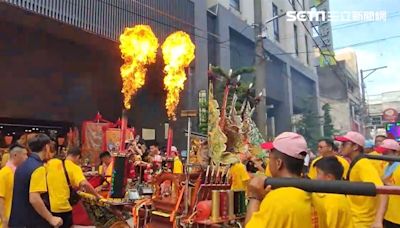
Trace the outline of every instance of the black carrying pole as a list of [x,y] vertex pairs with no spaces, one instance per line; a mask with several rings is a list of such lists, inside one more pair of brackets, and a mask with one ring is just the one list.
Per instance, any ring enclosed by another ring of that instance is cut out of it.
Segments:
[[369,159],[378,160],[393,162],[400,162],[400,158],[399,156],[395,156],[379,155],[373,155],[365,154],[364,157]]
[[274,189],[284,187],[292,187],[301,189],[308,192],[329,193],[352,195],[375,196],[377,195],[377,189],[373,183],[359,182],[337,181],[339,180],[331,181],[327,181],[315,180],[296,178],[267,178],[264,183],[264,187],[267,187],[269,185]]

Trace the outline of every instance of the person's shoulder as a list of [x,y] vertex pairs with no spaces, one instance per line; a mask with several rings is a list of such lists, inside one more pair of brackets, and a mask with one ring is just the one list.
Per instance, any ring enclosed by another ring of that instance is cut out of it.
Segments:
[[324,194],[327,199],[331,199],[333,201],[339,201],[337,202],[342,201],[347,202],[348,200],[348,199],[345,195],[339,194]]
[[336,155],[336,159],[337,158],[339,162],[347,164],[349,164],[348,160],[347,160],[343,157],[339,155]]
[[292,187],[281,187],[283,188],[278,188],[273,190],[269,192],[267,196],[269,195],[272,197],[282,197],[281,199],[300,198],[309,198],[311,195],[308,193],[300,189]]
[[5,157],[7,160],[10,156],[10,154],[8,150],[2,154],[2,158],[4,159]]
[[5,176],[11,173],[13,173],[12,169],[10,167],[6,166],[4,166],[4,167],[0,169],[0,176]]
[[337,194],[326,194],[326,202],[327,202],[325,206],[328,208],[336,208],[342,210],[349,210],[350,208],[350,204],[349,200],[345,195]]
[[368,179],[369,182],[374,182],[376,181],[375,185],[382,185],[380,175],[378,171],[373,164],[372,161],[366,158],[362,158],[353,166],[353,170],[354,170],[357,176],[363,176],[363,179]]
[[394,173],[393,171],[393,176],[395,176],[399,178],[400,180],[400,162],[399,165],[396,167]]
[[43,166],[47,171],[52,170],[59,170],[62,165],[62,160],[61,160],[57,158],[54,158],[50,160],[43,164]]
[[354,167],[358,166],[356,167],[361,167],[365,168],[368,167],[373,166],[373,165],[372,161],[367,158],[361,158],[354,166]]
[[244,165],[242,163],[238,162],[236,163],[231,166],[231,169],[237,169],[243,166],[244,168]]
[[53,158],[51,159],[50,160],[46,162],[47,166],[58,164],[59,164],[63,161],[57,158]]
[[321,156],[320,156],[316,157],[316,158],[312,160],[311,165],[313,165],[319,160],[323,157]]
[[355,172],[355,173],[362,172],[364,173],[369,171],[370,170],[375,170],[375,169],[372,162],[368,159],[366,158],[362,158],[359,160],[353,165],[352,170],[353,170],[352,173]]
[[263,201],[263,204],[276,209],[273,210],[278,210],[280,207],[279,211],[280,210],[286,211],[289,208],[295,208],[302,207],[305,205],[311,205],[312,201],[312,195],[300,189],[295,188],[291,187],[284,187],[282,188],[274,189],[267,194]]
[[66,160],[65,161],[65,166],[68,171],[72,170],[73,171],[81,171],[81,167],[73,162],[74,161]]
[[376,151],[371,151],[373,152],[367,153],[370,155],[382,155]]
[[77,166],[80,167],[72,161],[67,159],[64,161],[66,166],[75,166],[73,167]]
[[46,167],[44,165],[40,165],[42,166],[38,166],[33,172],[32,175],[36,173],[45,173],[46,171]]

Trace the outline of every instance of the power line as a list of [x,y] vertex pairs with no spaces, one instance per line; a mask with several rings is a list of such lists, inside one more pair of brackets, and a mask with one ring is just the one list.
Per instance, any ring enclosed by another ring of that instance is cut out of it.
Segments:
[[400,35],[394,35],[396,36],[392,36],[379,39],[368,41],[366,41],[358,43],[347,45],[342,46],[337,48],[335,48],[335,50],[342,49],[348,47],[353,47],[366,45],[375,43],[385,41],[391,39],[393,39],[400,38]]
[[194,25],[179,18],[173,16],[164,12],[164,11],[157,9],[149,5],[142,3],[137,0],[134,0],[132,1],[147,8],[156,12],[160,14],[176,21],[180,21],[178,22],[188,25],[197,29],[199,29],[200,28],[196,28],[195,25]]
[[137,0],[132,0],[138,4],[143,6],[160,14],[174,20],[192,27],[198,30],[214,36],[219,37],[217,34],[212,33],[208,31],[206,31],[200,28],[195,26],[195,25],[185,21],[179,18],[173,16],[161,10],[155,8],[146,4],[142,3]]
[[[155,19],[127,9],[121,7],[110,3],[105,1],[106,0],[98,0],[101,2],[107,5],[118,9],[123,11],[131,13],[138,16],[162,25],[172,28],[180,30],[182,28],[172,25],[166,23]],[[199,28],[192,24],[186,22],[183,24],[185,24],[194,28],[201,31],[205,31]],[[209,39],[191,32],[187,31],[190,34],[199,38],[201,38],[207,40]],[[219,38],[219,35],[206,31],[205,32],[209,35]],[[148,5],[146,6],[154,10],[158,10]],[[173,19],[177,17],[170,16],[171,19],[179,21],[177,19]]]
[[[349,47],[353,47],[366,45],[374,43],[380,42],[391,39],[400,38],[400,35],[394,35],[396,36],[392,36],[379,39],[362,42],[351,44],[346,45],[333,49],[336,50],[337,50]],[[295,54],[297,53],[287,52],[284,52],[280,53],[270,53],[273,55],[280,55],[291,54]],[[307,51],[305,52],[297,52],[300,53],[315,53],[315,51]],[[333,57],[333,55],[325,54],[325,55]]]
[[[310,35],[311,39],[312,39],[319,50],[320,54],[324,57],[325,61],[329,62],[329,61],[326,57],[321,48],[314,38],[312,34],[307,27],[303,21],[301,21],[301,23],[309,35]],[[290,0],[288,0],[289,4],[292,6],[293,10],[297,12],[295,5],[290,2]],[[327,48],[328,46],[322,39],[322,41]],[[299,5],[303,5],[297,0],[296,0]],[[308,16],[309,15],[306,15],[308,20],[309,22],[310,20]],[[335,60],[335,64],[337,62],[336,59],[332,58]],[[318,35],[320,35],[319,32]],[[293,1],[295,0],[291,0]],[[316,32],[318,32],[317,30]]]
[[[348,28],[365,24],[368,24],[373,23],[378,21],[359,21],[357,22],[352,22],[336,25],[331,27],[333,31],[334,30],[337,30],[344,29]],[[397,11],[392,13],[386,18],[389,19],[400,16],[400,11]],[[279,41],[291,39],[294,39],[294,36],[287,36],[283,37],[279,37]],[[249,25],[245,27],[245,28],[250,26]],[[304,7],[300,5],[300,6],[304,8]],[[224,41],[226,42],[230,41],[228,40],[229,41]],[[341,27],[342,26],[344,27]]]
[[[333,30],[339,30],[353,27],[361,25],[370,24],[378,21],[370,21],[368,22],[360,22],[356,23],[346,26],[334,28],[331,29]],[[400,16],[400,14],[396,15],[392,17],[391,18]]]
[[[335,50],[347,47],[358,46],[367,45],[367,44],[379,42],[391,39],[399,38],[400,35],[396,35],[394,36],[388,37],[374,40],[362,42],[360,43],[351,44],[342,46],[343,47],[335,48]],[[279,41],[291,39],[294,39],[294,36],[290,36],[292,35],[289,36],[281,37],[280,36]],[[399,15],[400,17],[400,14]]]
[[[149,20],[154,22],[165,26],[168,27],[180,30],[181,28],[178,27],[173,25],[168,24],[147,16],[142,15],[142,14],[125,9],[110,3],[106,2],[103,0],[99,0],[99,1],[104,3],[105,4],[119,9],[133,14],[138,16]],[[211,40],[207,37],[205,37],[201,36],[189,31],[185,31],[187,32],[195,37],[203,39],[207,41],[213,41],[218,44],[221,43],[219,42],[215,42],[214,40]],[[239,50],[237,48],[233,47],[226,46],[220,45],[222,49],[223,48],[230,49],[232,48],[240,54]],[[219,35],[217,35],[213,33],[207,32],[210,35],[216,38],[220,38]],[[192,27],[197,29],[202,30],[195,26],[191,24],[190,24]],[[249,27],[250,26],[246,26],[242,31],[243,31]],[[221,42],[222,43],[228,42],[226,40],[225,42]],[[153,7],[147,6],[151,8]]]
[[[332,25],[332,30],[338,30],[343,29],[360,25],[373,23],[378,21],[359,21],[357,22],[352,22],[340,24],[333,26]],[[400,11],[398,11],[390,14],[386,19],[392,19],[392,18],[400,16]]]
[[[162,25],[165,26],[176,29],[182,29],[173,25],[171,25],[166,23],[147,16],[141,14],[118,6],[104,1],[105,0],[98,0],[101,2],[105,4],[133,14],[141,17],[154,22]],[[186,31],[190,34],[198,38],[205,39],[203,40],[210,41],[214,41],[214,42],[218,44],[222,44],[230,41],[230,39],[223,41],[219,42],[215,42],[214,40],[210,40],[208,37],[204,37],[196,34],[189,31]],[[240,55],[240,51],[236,48],[232,46],[228,46],[220,45],[221,48],[232,49],[234,49]],[[289,55],[294,54],[296,53],[286,52],[282,52],[280,53],[269,53],[272,55]],[[247,25],[241,30],[240,34],[241,33],[248,28],[252,26],[251,25]],[[158,12],[159,10],[147,5],[147,8],[149,8],[153,10]],[[207,33],[215,37],[219,38],[219,36],[215,34],[208,32]],[[192,24],[188,23],[184,23],[191,26],[192,27],[197,28]],[[314,53],[312,52],[298,52],[301,53]],[[170,16],[171,19],[175,20],[175,17]],[[146,5],[147,4],[139,3],[142,5]]]
[[[252,25],[248,25],[248,24],[238,33],[242,34],[247,28],[252,27],[254,26]],[[224,41],[223,41],[216,42],[220,44],[225,43],[230,41],[230,39],[228,39]]]
[[[98,0],[105,4],[133,14],[149,20],[162,25],[172,28],[177,29],[181,29],[181,28],[155,19],[127,9],[118,6],[107,2],[104,0]],[[136,0],[133,1],[137,3],[163,15],[167,16],[172,19],[180,22],[184,24],[192,27],[201,31],[205,31],[194,25],[172,16],[165,13],[148,5],[141,3]],[[339,49],[347,47],[364,45],[376,42],[379,42],[390,39],[399,38],[400,34],[396,36],[394,36],[376,40],[363,42],[350,45],[346,45],[345,47],[340,47],[335,49]],[[325,58],[326,61],[330,61],[325,56],[333,57],[336,63],[337,61],[333,55],[329,55],[325,53],[323,53],[317,42],[316,42],[311,33],[308,29],[302,21],[303,26],[305,27],[307,32],[311,37],[314,42],[317,46],[319,50],[321,55]],[[192,32],[188,31],[188,33],[198,38],[203,39],[207,41],[213,41],[218,44],[222,44],[230,41],[230,39],[223,41],[217,42],[219,41],[211,40],[207,37],[203,37]],[[283,52],[279,53],[269,53],[272,55],[291,55],[297,53],[287,52]],[[232,46],[226,46],[220,45],[220,47],[230,49],[235,49],[240,54],[239,50]],[[219,35],[212,33],[207,31],[207,34],[220,39]],[[240,34],[241,33],[252,25],[247,25],[241,30]],[[314,53],[314,51],[307,51],[305,52],[297,52],[300,53]],[[298,4],[301,6],[300,2],[297,0]],[[291,40],[295,37],[290,37]]]
[[[346,74],[342,68],[343,67],[338,67],[334,68],[330,65],[325,53],[324,53],[319,45],[316,41],[307,27],[303,21],[300,21],[307,32],[311,37],[315,44],[319,50],[320,53],[328,64],[328,66],[337,77],[347,85],[347,80],[345,81],[343,81],[341,76],[336,72],[336,69],[339,69],[343,75],[347,75]],[[322,42],[330,53],[332,53],[334,52],[330,50],[328,45],[326,44],[324,40],[321,39]],[[329,56],[334,60],[334,62],[336,65],[338,62],[333,54]],[[311,27],[314,29],[318,36],[322,36],[321,35],[318,30],[314,27]],[[293,10],[297,12],[297,11],[294,5],[292,5]],[[306,16],[309,22],[310,20],[310,19],[307,14]],[[296,0],[299,5],[301,5],[299,1],[300,0]],[[288,0],[289,2],[290,4],[290,0]]]
[[[101,2],[112,7],[118,8],[119,9],[133,14],[149,20],[162,25],[172,28],[177,29],[181,29],[179,27],[165,23],[150,17],[142,15],[142,14],[125,9],[113,4],[108,3],[103,0],[98,0]],[[221,48],[225,48],[229,50],[232,49],[238,53],[240,56],[240,52],[236,47],[232,46],[228,46],[220,45]],[[187,31],[190,34],[198,38],[204,39],[204,40],[209,41],[213,41],[215,40],[211,40],[207,37],[200,36],[194,33]],[[219,36],[215,34],[206,32],[214,37],[220,38],[219,37]],[[220,44],[228,42],[230,39],[229,40],[220,42],[216,42],[214,43]],[[248,25],[241,30],[243,31],[248,28],[252,26]],[[190,24],[192,27],[196,28],[198,28],[191,24]],[[155,10],[157,10],[149,6],[148,7],[153,9]],[[285,53],[278,53],[281,54],[287,54]]]

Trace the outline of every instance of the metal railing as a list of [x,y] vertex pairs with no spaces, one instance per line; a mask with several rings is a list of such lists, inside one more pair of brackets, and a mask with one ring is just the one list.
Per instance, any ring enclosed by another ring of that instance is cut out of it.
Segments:
[[151,26],[160,40],[171,32],[178,30],[183,30],[192,34],[194,33],[194,3],[189,0],[1,0],[3,1],[31,12],[45,16],[82,29],[100,36],[116,41],[125,27],[132,26],[136,24],[147,24]]

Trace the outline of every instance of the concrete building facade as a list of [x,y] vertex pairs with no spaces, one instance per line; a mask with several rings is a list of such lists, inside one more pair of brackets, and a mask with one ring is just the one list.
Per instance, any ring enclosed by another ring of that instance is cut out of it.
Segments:
[[[2,32],[0,39],[0,74],[2,81],[0,88],[2,94],[0,101],[3,107],[0,112],[0,117],[6,117],[71,122],[78,126],[85,120],[93,118],[97,112],[101,112],[104,118],[115,121],[121,114],[122,107],[121,82],[119,69],[122,64],[118,46],[118,38],[124,28],[140,24],[150,25],[158,38],[160,45],[170,33],[179,30],[189,33],[196,46],[196,58],[188,71],[188,77],[178,111],[185,109],[197,109],[198,91],[207,89],[207,41],[198,37],[207,37],[206,3],[202,1],[180,0],[150,0],[131,1],[127,0],[53,0],[49,1],[37,0],[7,0],[0,2],[0,28]],[[135,127],[140,135],[142,128],[156,129],[156,140],[162,142],[164,138],[164,123],[168,121],[164,107],[165,97],[162,81],[162,74],[163,63],[161,53],[157,57],[157,63],[150,66],[145,85],[133,100],[132,109],[129,113],[129,123]],[[175,141],[178,147],[184,148],[185,140],[183,132],[176,132]],[[180,118],[172,125],[177,129],[184,129],[187,120]]]
[[[285,16],[266,24],[263,34],[264,38],[265,57],[267,55],[266,93],[267,113],[268,135],[273,136],[281,132],[293,129],[291,122],[293,115],[301,113],[305,100],[311,97],[318,98],[318,79],[314,66],[313,49],[311,36],[307,32],[306,28],[311,29],[311,23],[287,22]],[[209,63],[218,65],[227,70],[254,65],[255,52],[254,48],[255,36],[253,27],[254,21],[254,1],[240,0],[208,0],[208,21],[209,41]],[[263,22],[292,9],[295,4],[296,9],[309,9],[308,1],[304,1],[305,6],[300,5],[297,0],[290,1],[280,0],[264,0],[262,4],[262,12]]]
[[[322,51],[326,51],[328,52],[333,50],[333,39],[331,22],[328,20],[324,21],[320,20],[322,21],[313,21],[312,25],[318,32],[319,33],[314,32],[314,37],[316,41],[317,44]],[[314,5],[313,8],[318,11],[322,11],[329,12],[330,10],[330,1],[328,0],[325,0],[321,1],[313,1],[319,4],[318,5]]]
[[[316,41],[314,45],[315,49],[318,53],[317,56],[318,60],[317,71],[319,83],[320,99],[320,109],[325,104],[329,104],[332,108],[331,113],[334,129],[340,132],[345,132],[350,130],[364,132],[364,128],[362,118],[362,99],[360,91],[360,84],[356,53],[352,50],[340,50],[336,52],[333,51],[333,39],[331,22],[329,20],[325,21],[313,21],[314,37]],[[329,0],[324,1],[315,1],[319,4],[314,6],[315,10],[329,12],[330,8]]]
[[[329,104],[332,108],[331,113],[333,124],[335,129],[341,132],[351,131],[362,131],[363,127],[361,121],[362,113],[362,98],[360,90],[360,84],[358,71],[356,69],[357,67],[356,56],[354,52],[349,52],[340,54],[335,57],[338,61],[336,65],[318,67],[319,85],[321,107],[325,104]],[[355,58],[350,58],[352,56]]]

